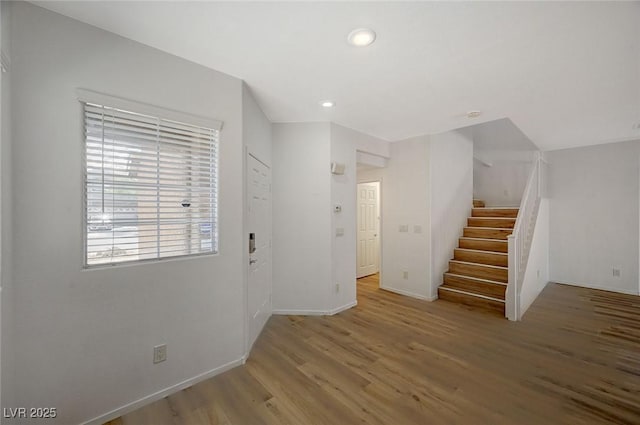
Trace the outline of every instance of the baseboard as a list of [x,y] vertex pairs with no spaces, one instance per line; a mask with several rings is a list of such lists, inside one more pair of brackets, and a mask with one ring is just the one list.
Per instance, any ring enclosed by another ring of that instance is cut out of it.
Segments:
[[433,301],[437,299],[437,296],[431,297],[419,294],[416,294],[409,291],[393,288],[384,286],[380,286],[381,289],[398,294],[411,297],[414,298],[429,301]]
[[351,308],[357,305],[357,300],[355,300],[342,306],[334,309],[328,312],[327,314],[329,315],[333,315],[341,312]]
[[571,286],[581,287],[586,288],[600,290],[610,292],[620,293],[630,295],[640,295],[638,291],[600,286],[596,285],[580,284],[555,280],[550,280],[549,283],[556,283]]
[[310,310],[278,309],[274,309],[272,312],[273,315],[290,315],[313,316],[328,316],[333,315],[353,307],[357,305],[357,300],[351,302],[337,308],[330,310]]
[[286,309],[274,309],[272,312],[273,315],[293,315],[312,316],[316,316],[327,315],[327,311],[321,310],[308,310]]
[[245,363],[247,355],[243,355],[242,357],[206,372],[159,391],[135,401],[122,406],[99,416],[82,423],[81,425],[99,425],[131,412],[139,408],[186,388],[236,367]]

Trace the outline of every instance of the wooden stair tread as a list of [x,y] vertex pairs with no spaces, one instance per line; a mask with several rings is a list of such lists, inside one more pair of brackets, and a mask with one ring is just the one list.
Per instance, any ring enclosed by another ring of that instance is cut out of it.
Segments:
[[453,259],[448,262],[451,262],[472,265],[486,267],[493,268],[497,269],[508,270],[508,267],[499,266],[483,264],[481,263],[475,263],[466,261],[454,260]]
[[515,227],[516,222],[516,218],[504,217],[469,217],[467,220],[467,227],[479,227],[502,228],[511,228]]
[[502,282],[468,276],[446,272],[443,278],[443,286],[456,289],[462,291],[485,296],[502,300],[505,300],[506,294],[507,284]]
[[497,242],[506,244],[507,242],[507,240],[492,239],[488,238],[484,238],[468,237],[463,236],[458,239],[471,240],[476,241],[480,241]]
[[508,265],[508,253],[498,252],[487,250],[482,250],[459,248],[454,248],[454,260],[480,264],[507,267]]
[[505,300],[508,277],[508,246],[507,239],[513,232],[519,209],[510,207],[486,207],[483,201],[474,198],[471,216],[467,220],[467,225],[463,230],[463,234],[458,241],[458,247],[454,249],[454,258],[449,261],[449,270],[443,274],[443,283],[438,289],[438,297],[444,300],[499,313],[504,317],[505,311]]
[[504,317],[505,311],[505,303],[503,300],[495,299],[491,297],[481,296],[457,290],[443,286],[438,287],[438,297],[446,302],[453,302],[467,306],[475,309],[479,309],[496,313]]
[[468,279],[481,282],[499,285],[507,287],[507,283],[493,280],[476,277],[464,275],[457,274],[449,272],[445,272],[444,274],[446,275]]
[[492,227],[474,226],[467,226],[466,228],[480,229],[491,230],[498,230],[513,231],[513,228],[502,228]]
[[497,252],[491,251],[474,249],[466,248],[455,248],[455,250],[466,251],[470,252],[483,253],[499,255],[507,256],[509,254],[507,253]]
[[495,239],[506,240],[508,236],[513,233],[513,229],[509,228],[495,228],[473,227],[464,227],[463,232],[463,237],[470,237],[491,239]]
[[519,210],[519,207],[515,206],[512,207],[508,206],[502,206],[488,207],[484,206],[486,207],[474,207],[474,209],[483,210]]
[[496,281],[504,282],[508,282],[508,267],[499,266],[487,264],[478,263],[456,260],[449,260],[449,272],[460,275],[475,277]]
[[485,299],[501,303],[505,303],[505,300],[501,300],[501,299],[488,296],[471,292],[449,287],[445,285],[442,285],[438,288],[445,290],[459,293],[474,297]]

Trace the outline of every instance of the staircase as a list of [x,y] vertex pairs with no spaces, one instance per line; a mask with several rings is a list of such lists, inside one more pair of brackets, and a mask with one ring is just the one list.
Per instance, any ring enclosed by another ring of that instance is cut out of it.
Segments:
[[455,249],[453,259],[449,261],[449,270],[444,273],[443,283],[438,290],[439,298],[500,313],[503,317],[505,313],[505,295],[508,279],[508,250],[507,237],[512,233],[518,213],[518,208],[487,208],[483,201],[474,200],[472,213],[463,232],[463,237],[459,238],[459,247]]

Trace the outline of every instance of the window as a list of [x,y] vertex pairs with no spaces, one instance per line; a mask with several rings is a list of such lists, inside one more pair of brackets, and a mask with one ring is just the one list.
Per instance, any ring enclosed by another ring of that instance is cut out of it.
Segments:
[[[189,123],[187,115],[180,115],[184,122],[164,118],[162,114],[151,115],[146,112],[154,108],[125,101],[126,110],[112,105],[83,100],[85,139],[85,267],[218,252],[217,194],[219,125],[207,127]],[[164,112],[158,108],[153,112]]]

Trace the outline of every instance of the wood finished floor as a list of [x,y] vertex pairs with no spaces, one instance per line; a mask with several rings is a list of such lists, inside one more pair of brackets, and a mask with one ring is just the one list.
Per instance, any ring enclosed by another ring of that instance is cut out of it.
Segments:
[[383,291],[377,288],[377,276],[358,281],[358,307],[330,317],[275,316],[270,319],[245,365],[193,386],[113,421],[110,425],[217,424],[251,425],[258,424],[393,424],[640,424],[640,297],[554,284],[549,284],[522,320],[515,324],[495,315],[445,301],[425,302]]

